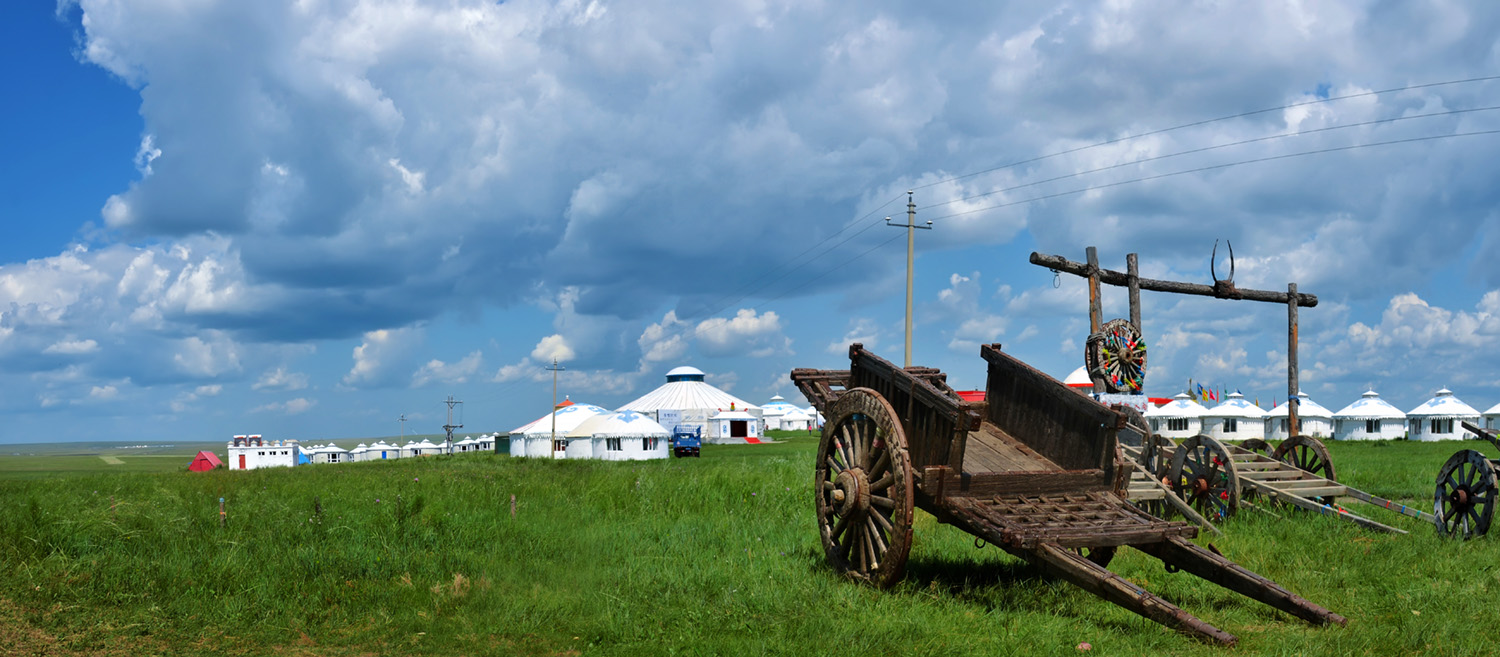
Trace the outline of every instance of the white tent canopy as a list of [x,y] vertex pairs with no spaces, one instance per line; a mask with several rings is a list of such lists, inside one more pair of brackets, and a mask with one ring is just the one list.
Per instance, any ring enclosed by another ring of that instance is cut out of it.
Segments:
[[[678,426],[702,428],[704,442],[734,443],[757,442],[762,433],[762,408],[747,402],[705,382],[706,375],[696,368],[685,366],[668,371],[667,383],[616,410],[642,413],[657,421],[670,431]],[[748,416],[731,424],[710,421],[718,412],[743,412]]]
[[556,452],[552,443],[553,436],[560,440],[565,440],[568,433],[592,417],[611,413],[607,409],[595,405],[573,403],[556,410],[510,432],[510,456],[553,457]]
[[[606,460],[631,460],[664,459],[668,457],[670,448],[669,441],[671,432],[648,416],[634,411],[620,411],[591,418],[569,433],[568,438],[572,441],[589,444],[591,449],[588,457]],[[568,458],[574,458],[573,444],[569,443]]]

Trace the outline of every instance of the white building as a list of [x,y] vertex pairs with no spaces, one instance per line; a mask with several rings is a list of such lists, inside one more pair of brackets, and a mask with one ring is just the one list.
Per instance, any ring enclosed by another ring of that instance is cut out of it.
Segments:
[[495,451],[498,433],[483,435],[476,439],[474,451],[491,452]]
[[348,458],[350,462],[361,462],[367,460],[368,445],[360,442],[356,447],[348,452]]
[[566,435],[592,416],[610,414],[607,409],[592,404],[577,404],[566,400],[562,406],[553,412],[515,429],[510,432],[510,455],[514,457],[567,458],[568,439]]
[[1224,401],[1211,409],[1205,410],[1200,416],[1203,433],[1220,440],[1232,440],[1237,441],[1264,437],[1266,411],[1244,399],[1243,395],[1237,391],[1227,395]]
[[[1298,411],[1299,431],[1301,435],[1325,438],[1334,436],[1334,414],[1311,399],[1304,393],[1299,392],[1297,396],[1298,400]],[[1265,437],[1269,440],[1284,440],[1289,437],[1289,412],[1286,404],[1282,404],[1267,412],[1265,422]]]
[[371,445],[365,454],[365,460],[384,460],[400,458],[400,451],[399,447],[386,443],[382,440]]
[[795,408],[781,416],[780,422],[782,430],[803,431],[809,431],[814,425],[814,419],[806,410],[799,408]]
[[805,429],[806,419],[800,408],[784,400],[783,396],[775,395],[770,401],[761,407],[762,411],[761,419],[765,429],[772,430],[793,429],[793,427],[783,426],[787,414],[795,412],[803,417],[803,425],[794,428],[799,429]]
[[[620,411],[589,418],[569,433],[568,458],[593,458],[603,460],[634,460],[667,459],[670,454],[670,431],[642,413],[631,411]],[[575,453],[574,446],[580,444],[589,444],[587,454],[581,449]]]
[[1488,429],[1495,429],[1500,422],[1500,404],[1497,404],[1482,413],[1482,418],[1484,423],[1482,427]]
[[[757,443],[763,434],[762,409],[706,383],[704,373],[696,368],[685,366],[670,370],[666,376],[668,383],[616,410],[633,411],[646,415],[671,431],[681,427],[688,429],[701,427],[704,443]],[[719,421],[711,421],[722,413],[738,413],[742,415],[718,417]]]
[[1185,393],[1178,393],[1172,401],[1159,407],[1149,409],[1142,415],[1150,422],[1152,432],[1157,435],[1175,439],[1188,438],[1202,433],[1202,416],[1206,409],[1201,405],[1194,401]]
[[1478,437],[1463,428],[1460,423],[1465,421],[1477,425],[1481,421],[1480,414],[1477,410],[1453,396],[1452,391],[1445,388],[1438,391],[1433,398],[1407,413],[1407,420],[1411,439],[1425,441],[1472,439]]
[[478,451],[478,441],[466,435],[464,438],[453,445],[453,453],[460,453],[460,454]]
[[348,461],[348,451],[341,448],[335,444],[329,443],[328,445],[316,446],[310,451],[310,456],[312,463],[318,464],[329,463],[340,463]]
[[1377,393],[1372,390],[1363,393],[1360,399],[1350,404],[1334,414],[1334,439],[1339,440],[1392,440],[1404,438],[1406,434],[1406,414],[1379,397]]
[[265,441],[261,435],[235,435],[227,444],[227,467],[232,470],[245,470],[269,467],[291,467],[296,464],[299,447],[296,440]]

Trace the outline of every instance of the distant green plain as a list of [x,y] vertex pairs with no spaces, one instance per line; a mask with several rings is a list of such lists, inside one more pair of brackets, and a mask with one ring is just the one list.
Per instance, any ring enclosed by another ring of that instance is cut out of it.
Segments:
[[[1090,655],[1491,655],[1500,618],[1500,534],[1465,542],[1440,539],[1428,525],[1358,503],[1347,506],[1412,533],[1379,535],[1332,518],[1279,509],[1282,518],[1246,511],[1227,521],[1224,537],[1199,538],[1245,566],[1350,619],[1348,627],[1316,628],[1127,549],[1110,565],[1116,572],[1241,638],[1234,650],[1203,645],[1091,596],[919,512],[906,581],[884,592],[844,581],[826,566],[815,534],[810,489],[815,438],[785,433],[775,445],[705,446],[702,458],[639,462],[558,461],[483,454],[237,472],[185,473],[186,459],[123,456],[121,467],[72,462],[90,454],[62,453],[44,478],[45,456],[0,457],[0,467],[27,477],[0,479],[0,653],[63,655],[414,655],[1077,655],[1086,641]],[[1373,493],[1429,509],[1436,470],[1458,448],[1493,450],[1487,443],[1330,444],[1342,480]],[[128,472],[159,461],[170,464],[165,472]],[[219,527],[220,497],[226,500],[227,524]]]

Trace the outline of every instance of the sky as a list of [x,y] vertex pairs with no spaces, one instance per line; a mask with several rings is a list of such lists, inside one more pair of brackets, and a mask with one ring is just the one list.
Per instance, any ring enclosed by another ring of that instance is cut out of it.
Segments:
[[[940,367],[959,390],[984,386],[980,344],[992,343],[1060,379],[1082,364],[1088,324],[1085,282],[1029,264],[1032,251],[1083,261],[1089,245],[1112,270],[1136,252],[1143,277],[1205,283],[1228,274],[1230,242],[1237,287],[1317,294],[1318,306],[1300,310],[1301,389],[1334,411],[1371,389],[1408,411],[1445,386],[1482,411],[1500,401],[1500,218],[1493,166],[1500,148],[1500,5],[1481,3],[1297,2],[829,3],[813,1],[678,2],[61,0],[0,5],[0,141],[8,146],[0,175],[0,443],[79,441],[209,441],[247,433],[306,441],[441,431],[452,395],[460,434],[510,430],[549,411],[556,358],[558,397],[615,408],[657,387],[671,367],[693,364],[724,390],[757,404],[779,394],[805,405],[788,376],[793,367],[844,368],[853,341],[898,364],[903,360],[907,230],[907,191],[917,211],[914,288],[913,364]],[[1267,409],[1287,396],[1287,311],[1283,305],[1142,293],[1148,394],[1171,397],[1192,381],[1237,390]],[[1128,315],[1124,289],[1103,288],[1105,319]]]

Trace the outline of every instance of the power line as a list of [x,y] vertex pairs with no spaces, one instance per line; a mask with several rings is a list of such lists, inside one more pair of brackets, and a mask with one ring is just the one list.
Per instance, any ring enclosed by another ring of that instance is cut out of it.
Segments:
[[1082,151],[1141,138],[1214,123],[1300,107],[1329,103],[1349,99],[1381,95],[1411,90],[1487,81],[1500,80],[1500,76],[1484,76],[1464,79],[1411,85],[1382,90],[1358,93],[1288,104],[1197,121],[1134,135],[1129,135],[1056,152],[917,186],[912,189],[921,189],[968,178],[1004,169],[1016,167]]
[[918,209],[926,210],[1025,188],[1129,166],[1205,152],[1261,142],[1389,123],[1415,119],[1430,118],[1468,113],[1500,110],[1500,106],[1489,106],[1485,107],[1445,111],[1425,114],[1388,118],[1336,126],[1330,126],[1291,133],[1272,135],[1144,158],[1127,162],[1062,175],[933,204]]
[[1045,200],[1130,184],[1231,167],[1327,153],[1354,150],[1365,148],[1464,137],[1500,134],[1500,129],[1428,136],[1327,148],[1302,152],[1277,155],[1206,166],[1092,186],[994,205],[940,216],[932,219],[943,219]]

